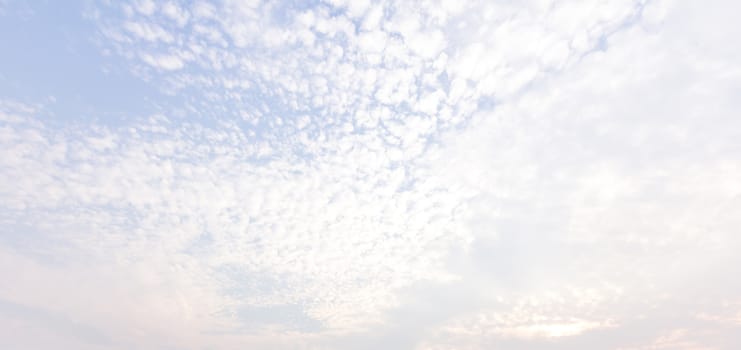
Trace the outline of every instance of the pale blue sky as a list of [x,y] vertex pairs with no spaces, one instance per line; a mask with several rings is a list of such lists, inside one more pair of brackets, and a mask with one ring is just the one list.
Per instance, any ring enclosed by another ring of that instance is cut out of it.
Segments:
[[164,98],[155,87],[149,85],[120,68],[126,61],[118,57],[105,57],[95,42],[96,25],[82,17],[87,1],[6,1],[3,7],[4,14],[0,23],[0,39],[3,43],[3,54],[0,58],[2,69],[0,92],[7,98],[30,104],[49,101],[52,97],[50,112],[58,119],[88,121],[92,119],[107,123],[123,119],[132,114],[144,114],[154,112],[151,102]]
[[556,0],[502,1],[413,0],[223,1],[30,1],[0,0],[0,349],[62,349],[738,349],[741,345],[741,283],[738,279],[741,217],[741,102],[741,46],[731,45],[741,33],[735,17],[741,8],[733,1],[702,2],[651,0],[584,2]]

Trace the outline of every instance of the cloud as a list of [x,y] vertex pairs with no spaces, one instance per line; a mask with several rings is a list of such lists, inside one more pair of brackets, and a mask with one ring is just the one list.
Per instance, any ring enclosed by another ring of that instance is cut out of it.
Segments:
[[[313,163],[277,158],[260,160],[259,145],[251,144],[238,129],[209,129],[193,123],[174,127],[168,119],[156,116],[127,129],[76,126],[66,130],[53,130],[31,117],[17,116],[7,125],[3,136],[5,180],[24,174],[26,179],[2,188],[5,200],[2,220],[9,229],[5,242],[27,255],[38,256],[41,262],[23,261],[11,254],[9,265],[42,274],[62,274],[101,281],[89,286],[91,292],[115,287],[121,292],[79,296],[89,304],[102,305],[117,296],[117,321],[136,320],[141,308],[150,308],[150,332],[166,338],[176,329],[183,331],[192,327],[241,329],[246,316],[258,310],[295,309],[312,324],[341,329],[372,321],[394,289],[422,278],[436,278],[435,267],[446,246],[457,240],[448,191],[428,181],[424,189],[404,184],[413,177],[372,149],[372,142],[355,141],[347,147],[338,144],[331,149],[345,149],[344,154],[325,154]],[[36,295],[25,292],[40,287],[31,280],[14,281],[18,290],[4,296],[15,302],[35,302],[51,308],[51,295]],[[80,284],[65,281],[54,288],[61,293],[80,292]],[[260,316],[251,316],[249,325],[259,325]],[[424,228],[435,220],[434,232]],[[53,267],[58,260],[71,265]],[[270,279],[255,279],[257,275],[274,276]],[[228,269],[240,274],[221,274]],[[248,286],[260,292],[253,295]]]
[[115,74],[135,75],[171,98],[151,102],[159,112],[118,121],[64,122],[49,117],[50,106],[24,104],[9,98],[0,103],[0,230],[0,295],[5,323],[43,325],[37,333],[27,331],[10,345],[43,348],[61,336],[68,347],[113,345],[146,349],[245,348],[339,348],[442,349],[733,348],[738,342],[739,283],[735,281],[740,201],[736,91],[740,87],[739,50],[732,43],[738,31],[727,8],[657,1],[612,1],[576,5],[558,1],[408,2],[165,2],[95,3],[96,49],[121,60]]

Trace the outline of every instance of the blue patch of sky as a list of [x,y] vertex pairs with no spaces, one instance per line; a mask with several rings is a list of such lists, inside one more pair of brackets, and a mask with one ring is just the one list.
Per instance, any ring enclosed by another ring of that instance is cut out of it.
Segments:
[[0,58],[0,96],[33,105],[43,103],[50,112],[47,117],[63,121],[94,121],[115,125],[127,122],[129,118],[153,113],[156,109],[152,102],[167,98],[153,87],[123,70],[117,69],[104,69],[108,67],[123,67],[126,63],[123,58],[103,56],[91,36],[96,31],[95,24],[82,18],[85,8],[85,1],[45,1],[19,4],[13,3],[6,7],[0,21],[0,38],[3,48]]

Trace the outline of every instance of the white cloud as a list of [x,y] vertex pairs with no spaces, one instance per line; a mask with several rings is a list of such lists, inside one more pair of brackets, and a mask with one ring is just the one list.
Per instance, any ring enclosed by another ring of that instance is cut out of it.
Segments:
[[133,3],[134,8],[139,12],[144,15],[147,16],[151,16],[156,11],[157,5],[154,1],[150,0],[138,0]]
[[165,42],[172,42],[174,38],[170,34],[158,26],[149,24],[134,22],[128,22],[124,24],[124,28],[139,38],[149,41],[156,41],[161,40]]
[[185,26],[188,22],[190,16],[187,10],[184,9],[172,2],[166,2],[162,7],[162,13],[169,18],[177,23],[178,26],[181,27]]
[[611,1],[578,5],[556,1],[505,2],[328,2],[307,8],[290,2],[157,3],[136,1],[127,5],[98,5],[102,48],[127,59],[124,68],[178,100],[154,102],[163,113],[114,126],[101,122],[61,125],[44,117],[43,107],[0,102],[0,220],[6,228],[0,241],[0,273],[8,287],[0,288],[0,321],[12,324],[2,307],[35,314],[22,319],[28,323],[93,325],[43,337],[98,346],[99,339],[128,348],[292,348],[299,343],[320,348],[684,348],[734,345],[737,311],[739,284],[727,278],[737,272],[739,184],[737,92],[741,83],[740,50],[732,42],[738,32],[730,9],[660,1]]
[[[235,129],[216,130],[188,124],[174,129],[166,119],[157,118],[128,130],[87,128],[55,132],[27,117],[1,140],[9,155],[3,157],[6,180],[25,173],[25,180],[3,188],[5,223],[33,235],[54,235],[69,249],[47,244],[33,248],[42,254],[79,262],[65,268],[82,280],[96,280],[90,291],[121,287],[121,293],[81,294],[79,303],[100,303],[100,307],[116,298],[119,326],[135,333],[134,327],[146,327],[160,338],[195,327],[216,330],[218,322],[229,328],[239,328],[239,316],[232,313],[243,306],[300,305],[307,318],[315,319],[325,327],[345,329],[374,320],[394,289],[422,278],[436,278],[443,248],[460,238],[455,220],[449,219],[454,210],[447,202],[452,194],[438,187],[434,192],[418,190],[413,186],[401,193],[396,191],[415,175],[393,168],[370,140],[348,140],[350,148],[337,144],[329,149],[347,149],[340,154],[323,154],[313,165],[303,162],[292,164],[279,158],[258,167],[250,158],[260,150]],[[39,286],[31,280],[16,280],[17,292],[5,290],[2,297],[17,303],[53,309],[52,295],[26,293]],[[10,255],[5,257],[33,275],[54,275],[56,269]],[[151,308],[150,323],[133,323],[140,308]],[[63,282],[55,287],[55,293],[71,293],[80,284]],[[69,301],[64,306],[77,313],[83,305]],[[269,277],[246,282],[239,275]],[[425,227],[432,218],[438,218],[434,230]],[[98,315],[79,315],[94,324]],[[222,274],[231,269],[240,275]],[[117,286],[120,281],[127,281],[127,287]],[[123,274],[104,275],[108,270]],[[263,290],[258,295],[249,288]]]
[[180,69],[184,67],[184,63],[182,59],[176,55],[156,55],[142,54],[142,60],[148,64],[154,67],[166,70],[176,70]]

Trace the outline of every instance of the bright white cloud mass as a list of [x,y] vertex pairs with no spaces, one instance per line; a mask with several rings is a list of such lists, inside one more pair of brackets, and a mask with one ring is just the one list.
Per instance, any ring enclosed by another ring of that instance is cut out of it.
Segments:
[[0,349],[515,349],[741,349],[741,53],[740,2],[671,0],[564,1],[347,0],[33,1],[0,0]]

